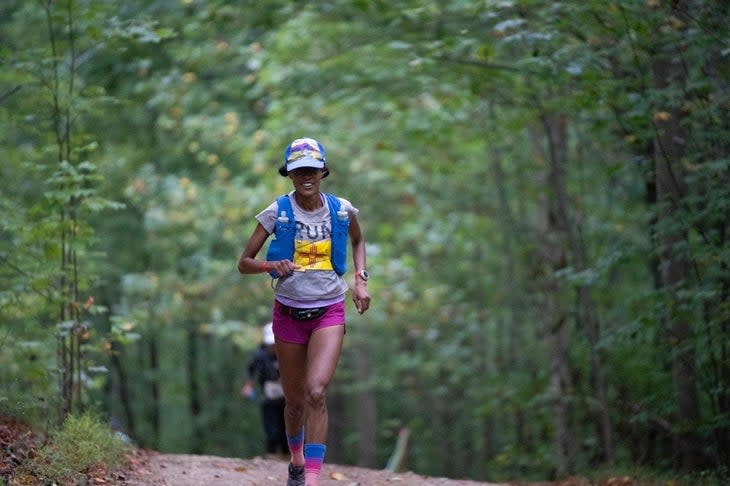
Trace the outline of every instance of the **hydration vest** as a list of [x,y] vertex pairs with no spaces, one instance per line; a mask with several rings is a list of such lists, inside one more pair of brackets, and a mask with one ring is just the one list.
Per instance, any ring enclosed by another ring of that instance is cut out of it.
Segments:
[[[275,239],[270,242],[266,257],[266,261],[274,261],[286,259],[293,261],[295,248],[294,242],[296,230],[296,223],[292,206],[288,194],[284,194],[277,199],[277,217],[274,230]],[[349,230],[349,217],[346,211],[340,211],[341,205],[340,200],[332,194],[325,193],[331,219],[331,253],[330,258],[334,271],[339,275],[346,273],[347,241]],[[277,272],[271,270],[270,274],[274,279],[279,277]]]

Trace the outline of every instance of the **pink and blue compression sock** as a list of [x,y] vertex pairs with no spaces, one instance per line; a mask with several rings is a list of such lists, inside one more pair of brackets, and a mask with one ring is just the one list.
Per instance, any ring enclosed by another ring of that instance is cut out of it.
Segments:
[[300,465],[304,458],[303,452],[304,442],[304,431],[303,429],[297,434],[291,437],[287,432],[287,440],[289,449],[293,462],[295,458],[299,460],[296,462],[298,462]]
[[305,482],[306,486],[317,486],[318,484],[326,450],[326,445],[322,444],[307,444],[304,446],[305,464]]

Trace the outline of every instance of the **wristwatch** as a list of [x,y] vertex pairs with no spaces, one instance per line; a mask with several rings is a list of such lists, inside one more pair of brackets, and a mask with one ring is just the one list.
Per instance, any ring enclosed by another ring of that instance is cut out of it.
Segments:
[[369,275],[367,271],[363,269],[364,270],[360,270],[357,274],[363,281],[367,282],[369,278]]

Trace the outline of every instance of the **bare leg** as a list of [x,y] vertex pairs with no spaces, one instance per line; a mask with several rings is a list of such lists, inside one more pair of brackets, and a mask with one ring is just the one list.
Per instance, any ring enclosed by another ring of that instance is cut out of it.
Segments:
[[311,337],[308,348],[308,357],[305,396],[306,412],[306,442],[326,444],[328,430],[328,412],[326,400],[326,391],[334,375],[341,351],[344,334],[344,326],[330,326],[316,331]]
[[[344,326],[331,326],[315,331],[307,346],[277,341],[276,348],[282,385],[286,399],[285,416],[287,434],[295,435],[301,431],[306,419],[306,442],[325,444],[328,430],[328,414],[326,400],[326,390],[334,374],[341,350],[344,334]],[[291,461],[294,465],[304,465],[304,456],[292,454]]]
[[[302,431],[305,417],[304,396],[306,373],[306,365],[307,347],[303,345],[284,342],[276,340],[276,349],[281,381],[285,397],[285,407],[284,416],[286,432],[290,436],[295,436]],[[302,466],[304,462],[303,450],[299,449],[298,451],[291,451],[290,463],[296,466]]]

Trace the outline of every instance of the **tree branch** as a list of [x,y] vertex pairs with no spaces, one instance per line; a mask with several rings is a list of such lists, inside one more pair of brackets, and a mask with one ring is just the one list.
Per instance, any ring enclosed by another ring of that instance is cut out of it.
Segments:
[[509,65],[488,63],[471,59],[454,58],[445,56],[438,56],[434,58],[440,61],[444,61],[450,63],[472,66],[484,69],[495,70],[500,70],[521,73],[538,74],[536,71],[528,69],[514,67]]
[[17,85],[15,87],[0,95],[0,103],[4,102],[5,99],[8,98],[18,92],[22,87],[22,85]]
[[[22,275],[23,277],[30,278],[34,276],[26,272],[21,268],[11,262],[9,259],[2,255],[0,255],[0,265],[4,265],[9,268],[16,273]],[[36,288],[33,284],[29,285],[30,290],[43,297],[51,301],[53,298],[52,294]]]

